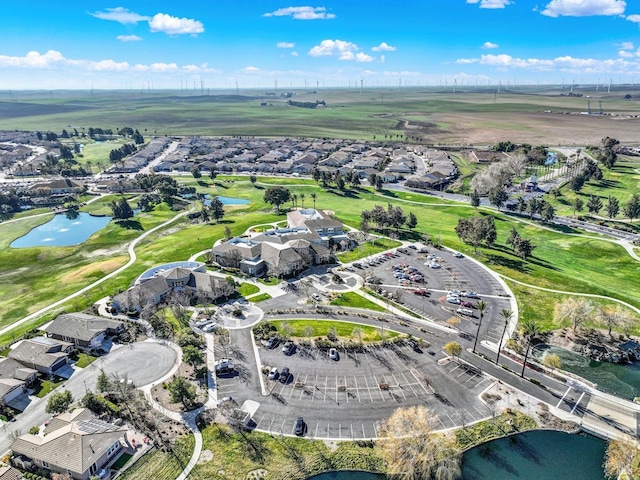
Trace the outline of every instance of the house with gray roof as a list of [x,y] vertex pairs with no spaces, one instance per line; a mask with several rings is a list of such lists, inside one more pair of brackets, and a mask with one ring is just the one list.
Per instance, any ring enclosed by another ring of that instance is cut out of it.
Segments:
[[97,419],[87,409],[81,408],[68,413],[64,413],[58,416],[49,424],[44,432],[38,435],[30,434],[21,435],[11,445],[12,456],[11,461],[14,466],[29,471],[35,471],[42,468],[54,473],[66,473],[76,480],[88,480],[95,475],[100,476],[101,471],[114,462],[124,451],[126,427],[116,425]]
[[120,321],[82,313],[69,313],[60,315],[44,328],[48,337],[74,344],[77,348],[86,349],[100,348],[107,336],[115,335],[123,331],[125,327],[124,322]]
[[47,375],[52,375],[67,364],[69,354],[73,349],[73,344],[68,342],[61,341],[45,337],[34,337],[36,338],[22,340],[14,348],[10,350],[8,357],[17,361],[26,367],[37,370],[40,373]]
[[0,480],[20,480],[24,478],[20,471],[8,465],[4,465],[0,464]]
[[37,370],[25,366],[16,360],[9,358],[0,358],[0,405],[6,405],[26,391],[26,388],[33,384],[37,377]]

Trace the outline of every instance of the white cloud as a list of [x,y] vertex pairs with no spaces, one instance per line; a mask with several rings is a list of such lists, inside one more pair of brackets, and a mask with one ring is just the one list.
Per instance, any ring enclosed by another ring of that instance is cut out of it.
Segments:
[[628,52],[624,50],[620,50],[618,53],[619,56],[623,58],[633,58],[634,56],[634,54],[630,52]]
[[618,45],[621,49],[626,50],[630,50],[634,49],[634,43],[632,42],[626,41],[628,42],[623,42]]
[[89,14],[97,18],[105,20],[115,21],[122,24],[135,24],[142,21],[148,21],[149,17],[137,14],[123,7],[118,7],[114,8],[107,8],[102,12],[99,11]]
[[363,63],[372,62],[375,58],[362,52],[359,52],[355,54],[355,61]]
[[186,34],[190,34],[195,35],[204,32],[204,27],[201,21],[192,19],[175,17],[162,13],[158,13],[149,20],[149,27],[152,32],[162,32],[169,35]]
[[177,71],[178,67],[176,63],[169,63],[171,64],[163,63],[154,63],[149,66],[150,70],[154,72],[168,72]]
[[95,62],[92,66],[92,70],[99,71],[125,71],[129,70],[130,66],[127,62],[117,62],[113,60],[101,60],[103,61]]
[[296,57],[300,56],[299,55],[297,51],[292,51],[291,54],[291,56]]
[[323,40],[320,44],[313,47],[308,54],[313,57],[326,56],[338,56],[344,60],[352,60],[354,55],[353,52],[357,50],[358,46],[354,43],[340,40],[329,40]]
[[499,47],[499,45],[498,44],[487,41],[480,47],[483,49],[494,49]]
[[260,71],[260,69],[254,66],[248,66],[244,68],[243,67],[242,72],[247,73],[256,73]]
[[384,63],[386,59],[385,55],[381,55],[379,58],[380,63]]
[[327,13],[325,7],[298,6],[300,7],[288,7],[279,9],[269,13],[265,13],[263,16],[267,17],[278,16],[290,16],[295,19],[300,20],[335,19],[335,14]]
[[135,42],[140,41],[143,39],[142,38],[136,35],[117,35],[116,39],[122,42]]
[[285,48],[283,49],[293,48],[295,47],[295,43],[289,42],[279,42],[276,44],[277,48]]
[[632,22],[637,23],[640,25],[640,15],[638,14],[627,15],[626,19]]
[[377,51],[375,52],[382,51],[396,51],[396,47],[388,45],[386,42],[382,42],[377,46],[372,47],[371,51]]
[[54,50],[49,50],[44,55],[36,51],[29,51],[24,57],[0,55],[0,67],[9,67],[28,68],[47,69],[61,64],[65,64],[69,61],[59,52]]
[[623,0],[551,0],[541,12],[544,15],[552,17],[565,16],[581,17],[590,16],[605,16],[620,15],[624,13],[627,3]]
[[506,8],[504,7],[513,3],[511,0],[467,0],[467,3],[471,4],[475,4],[480,3],[480,8],[493,9],[499,9]]
[[630,69],[629,67],[637,68],[638,63],[632,63],[622,58],[606,59],[577,58],[569,56],[563,56],[550,59],[526,58],[528,59],[518,58],[506,54],[496,55],[488,54],[476,59],[463,58],[456,61],[459,64],[477,64],[495,67],[499,69],[516,68],[540,71],[559,71],[575,73],[603,73],[618,72],[622,73]]

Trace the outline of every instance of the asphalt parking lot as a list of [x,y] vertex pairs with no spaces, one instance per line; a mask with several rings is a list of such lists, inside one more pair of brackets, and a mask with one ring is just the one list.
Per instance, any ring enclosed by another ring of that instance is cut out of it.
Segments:
[[230,395],[240,404],[247,399],[257,400],[261,404],[253,418],[257,429],[278,433],[292,434],[296,417],[303,416],[307,425],[307,435],[318,438],[337,438],[350,439],[378,437],[379,420],[386,418],[398,407],[425,404],[436,414],[440,427],[444,429],[488,417],[490,413],[478,398],[479,393],[490,385],[490,380],[481,373],[454,362],[439,366],[438,361],[446,357],[445,353],[432,351],[432,356],[427,349],[418,354],[407,345],[387,347],[370,347],[358,352],[341,352],[339,361],[330,359],[326,350],[298,348],[292,355],[284,355],[280,345],[273,349],[258,348],[260,364],[271,367],[275,366],[280,371],[287,366],[291,374],[284,383],[278,378],[271,380],[261,373],[268,395],[263,396],[258,385],[252,381],[248,382],[240,375],[218,378],[218,399]]

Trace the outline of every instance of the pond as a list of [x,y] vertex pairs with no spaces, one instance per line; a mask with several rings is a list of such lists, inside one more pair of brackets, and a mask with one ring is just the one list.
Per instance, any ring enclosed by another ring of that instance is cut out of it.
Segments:
[[499,439],[474,448],[464,454],[462,465],[462,479],[467,480],[511,480],[516,478],[520,480],[561,480],[570,479],[593,480],[605,480],[605,475],[602,467],[606,448],[606,442],[590,435],[582,434],[574,435],[553,431],[532,431],[506,438]]
[[70,219],[64,214],[56,214],[53,219],[43,225],[34,228],[25,235],[13,241],[9,246],[15,248],[21,248],[45,246],[67,246],[76,245],[84,242],[94,233],[105,227],[110,221],[112,217],[104,216],[99,217],[83,212],[74,219]]
[[[221,196],[216,196],[221,202],[224,205],[245,205],[250,203],[250,201],[249,200],[237,198]],[[208,205],[210,204],[210,200],[205,200],[204,204]],[[207,193],[206,198],[210,198],[210,194],[209,196]]]
[[600,362],[590,359],[572,351],[548,345],[538,345],[532,352],[532,356],[540,361],[546,353],[557,354],[561,361],[561,369],[570,372],[596,384],[599,390],[630,400],[640,395],[640,362],[629,364],[616,364],[608,362]]
[[[563,480],[570,479],[593,480],[605,480],[602,466],[606,448],[606,442],[590,435],[582,434],[574,435],[553,431],[534,431],[492,441],[465,452],[462,461],[462,480],[541,480]],[[343,471],[324,473],[310,478],[307,480],[385,480],[386,476],[362,472]]]

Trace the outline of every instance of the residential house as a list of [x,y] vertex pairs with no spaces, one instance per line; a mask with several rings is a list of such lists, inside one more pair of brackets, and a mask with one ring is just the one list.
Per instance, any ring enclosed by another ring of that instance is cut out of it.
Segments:
[[91,349],[101,347],[106,337],[121,333],[125,327],[124,322],[92,315],[81,313],[70,313],[68,314],[62,314],[55,318],[45,329],[47,336],[54,339],[72,343],[78,348],[85,349]]
[[20,480],[24,478],[20,471],[8,465],[0,464],[0,480]]
[[42,434],[27,434],[19,436],[11,445],[12,456],[11,461],[14,466],[30,471],[36,471],[41,468],[54,473],[66,473],[76,480],[88,480],[94,476],[103,477],[102,470],[114,462],[124,451],[126,428],[97,419],[88,409],[80,408],[71,412],[61,414],[51,420]]
[[11,349],[8,356],[29,368],[37,370],[40,373],[46,375],[54,375],[58,370],[67,365],[69,353],[73,350],[73,344],[71,343],[44,337],[36,337],[31,339],[26,339],[19,342],[15,348]]
[[24,393],[26,389],[34,383],[37,377],[37,370],[26,367],[15,359],[9,358],[0,358],[0,405],[6,405],[14,399]]

